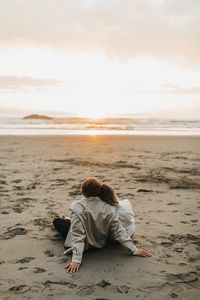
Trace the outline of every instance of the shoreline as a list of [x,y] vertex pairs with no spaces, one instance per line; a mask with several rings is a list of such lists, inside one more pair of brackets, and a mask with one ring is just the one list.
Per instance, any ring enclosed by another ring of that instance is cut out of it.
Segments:
[[152,132],[146,133],[137,132],[139,133],[106,133],[108,134],[102,133],[90,133],[86,132],[88,133],[81,133],[83,134],[77,133],[59,133],[54,133],[56,134],[50,133],[23,133],[16,134],[12,133],[8,134],[9,133],[0,133],[0,138],[3,137],[52,137],[57,137],[55,136],[64,137],[68,137],[66,136],[72,137],[91,136],[100,136],[107,137],[105,136],[128,137],[177,137],[177,138],[181,137],[185,138],[189,137],[200,138],[200,133],[181,133],[181,134],[176,132],[172,133],[173,132],[165,133],[158,133]]

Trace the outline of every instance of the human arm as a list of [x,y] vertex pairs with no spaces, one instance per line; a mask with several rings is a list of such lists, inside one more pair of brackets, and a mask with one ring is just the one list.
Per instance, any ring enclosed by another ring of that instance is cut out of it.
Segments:
[[72,247],[64,252],[67,254],[70,252],[72,252],[72,261],[71,263],[66,265],[65,267],[69,273],[70,272],[73,273],[79,270],[81,264],[83,252],[84,251],[85,241],[86,236],[84,228],[79,215],[76,213],[72,212],[70,217],[71,223],[71,241]]
[[137,248],[131,238],[127,233],[124,227],[120,221],[119,221],[117,212],[116,212],[111,222],[110,230],[112,235],[113,235],[114,239],[118,241],[119,243],[130,251],[131,255],[134,255],[144,257],[152,256],[153,255],[149,252],[145,250]]

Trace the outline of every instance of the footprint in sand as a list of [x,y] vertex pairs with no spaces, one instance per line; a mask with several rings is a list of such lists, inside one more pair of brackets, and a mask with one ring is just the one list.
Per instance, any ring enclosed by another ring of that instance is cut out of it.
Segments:
[[1,214],[9,214],[9,212],[7,211],[2,211]]
[[17,180],[13,180],[12,183],[19,183],[23,180],[19,179],[15,179]]
[[138,189],[137,192],[140,193],[150,193],[154,191],[152,190],[146,189],[140,188],[142,189]]
[[81,287],[78,292],[77,294],[80,296],[86,296],[90,295],[95,292],[95,290],[94,286],[83,286],[85,287]]
[[175,247],[174,251],[179,253],[183,252],[184,248],[180,247],[176,248]]
[[174,283],[190,283],[196,281],[198,281],[198,274],[195,272],[190,272],[186,273],[170,274],[168,272],[167,277],[167,278],[169,282],[169,283],[173,284]]
[[12,209],[13,209],[14,212],[18,213],[22,213],[22,212],[30,207],[32,207],[34,206],[26,203],[25,204],[22,200],[22,204],[20,198],[19,200],[18,198],[17,202]]
[[174,244],[172,242],[164,241],[163,241],[159,244],[165,247],[170,247]]
[[118,291],[121,293],[126,294],[128,293],[130,288],[124,285],[125,286],[122,286],[118,287]]
[[25,228],[19,227],[15,228],[12,228],[7,230],[1,237],[1,239],[6,240],[14,238],[17,235],[23,235],[27,234],[28,231]]
[[36,227],[37,226],[41,228],[38,230],[42,230],[46,229],[46,228],[51,226],[49,219],[45,218],[38,218],[34,220],[33,219],[33,223]]
[[171,202],[167,203],[167,205],[178,205],[178,203],[176,202]]
[[25,263],[29,263],[31,261],[35,259],[35,257],[24,257],[16,261],[16,263],[21,263],[21,264]]
[[42,268],[38,267],[34,267],[34,269],[33,273],[42,273],[46,272],[46,270]]
[[180,223],[184,224],[188,224],[190,222],[186,221],[182,220],[184,221],[180,221]]
[[104,279],[102,280],[98,283],[97,284],[98,287],[103,288],[104,288],[111,285],[111,283],[106,281]]
[[95,298],[95,300],[110,300],[112,299],[104,298]]
[[30,286],[26,285],[15,285],[17,286],[13,286],[9,288],[9,291],[16,293],[24,293],[30,290],[31,288]]
[[6,185],[8,183],[4,180],[0,180],[0,185]]
[[48,250],[44,251],[44,254],[49,257],[53,257],[55,255],[53,251],[51,250]]
[[13,190],[23,190],[25,188],[22,186],[13,186]]
[[60,259],[60,263],[64,264],[62,263],[66,263],[70,260],[67,258],[62,258]]
[[28,269],[28,267],[19,267],[18,270],[21,270]]

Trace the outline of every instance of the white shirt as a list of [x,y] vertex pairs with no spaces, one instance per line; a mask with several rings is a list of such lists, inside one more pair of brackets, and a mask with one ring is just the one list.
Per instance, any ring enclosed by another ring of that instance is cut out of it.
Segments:
[[124,227],[127,233],[130,237],[134,234],[136,226],[135,223],[135,215],[133,211],[132,206],[129,200],[128,199],[124,199],[124,200],[119,201],[119,204],[117,208],[119,219]]

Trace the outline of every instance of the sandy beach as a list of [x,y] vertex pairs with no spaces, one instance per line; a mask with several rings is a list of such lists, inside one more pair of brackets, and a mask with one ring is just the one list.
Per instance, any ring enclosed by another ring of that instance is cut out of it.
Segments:
[[[90,136],[0,136],[0,143],[0,224],[1,228],[0,239],[0,299],[83,299],[103,300],[120,299],[150,299],[154,300],[167,299],[200,299],[200,199],[199,195],[200,185],[200,137]],[[68,274],[63,267],[72,257],[63,255],[64,247],[61,239],[52,226],[52,219],[56,216],[68,215],[70,203],[80,199],[80,183],[88,176],[94,176],[114,187],[120,199],[128,198],[131,202],[136,216],[136,235],[143,247],[153,253],[153,257],[148,258],[132,257],[123,249],[117,245],[109,245],[104,249],[88,251],[84,256],[80,272],[74,275]]]

